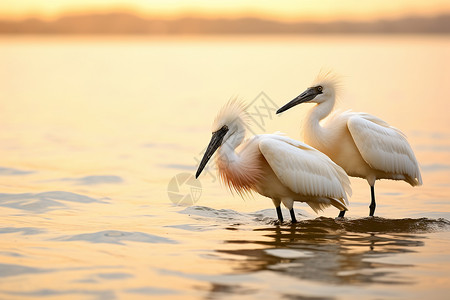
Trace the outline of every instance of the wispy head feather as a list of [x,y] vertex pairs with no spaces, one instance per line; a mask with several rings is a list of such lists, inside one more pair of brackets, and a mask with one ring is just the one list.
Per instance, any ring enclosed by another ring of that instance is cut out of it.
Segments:
[[325,69],[321,69],[319,73],[314,81],[312,86],[316,86],[320,85],[324,87],[326,87],[333,90],[336,96],[338,95],[341,89],[341,83],[340,76],[338,75],[334,72],[330,70]]
[[247,106],[243,101],[236,98],[231,98],[222,108],[216,117],[213,123],[212,127],[212,131],[214,132],[221,128],[225,125],[229,126],[231,124],[235,122],[240,122],[245,128],[249,124],[250,118],[246,110]]

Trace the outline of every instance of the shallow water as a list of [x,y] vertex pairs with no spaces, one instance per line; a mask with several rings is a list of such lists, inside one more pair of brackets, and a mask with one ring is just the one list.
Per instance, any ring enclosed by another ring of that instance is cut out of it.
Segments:
[[[450,289],[450,205],[448,199],[450,192],[450,127],[447,83],[450,76],[450,39],[446,37],[285,37],[159,38],[70,38],[6,37],[0,39],[0,204],[0,299],[133,299],[154,297],[160,299],[362,299],[445,299]],[[378,218],[367,218],[370,190],[362,179],[352,179],[353,194],[346,220],[335,220],[336,210],[330,207],[317,217],[305,204],[295,204],[299,224],[275,224],[276,213],[270,200],[257,195],[243,200],[230,194],[219,182],[212,165],[196,182],[191,177],[210,136],[210,126],[219,108],[232,96],[238,95],[250,102],[255,124],[251,132],[264,133],[280,130],[300,140],[301,118],[310,107],[306,105],[280,117],[273,115],[273,108],[282,105],[305,89],[322,67],[329,67],[343,75],[340,108],[373,113],[405,132],[420,162],[424,185],[415,189],[402,182],[381,181],[376,184]]]

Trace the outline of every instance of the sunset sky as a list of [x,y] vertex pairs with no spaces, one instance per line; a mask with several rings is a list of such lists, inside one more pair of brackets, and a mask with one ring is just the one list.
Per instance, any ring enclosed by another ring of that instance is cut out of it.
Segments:
[[251,0],[223,0],[219,1],[205,0],[11,0],[0,0],[0,17],[6,19],[20,19],[28,17],[38,17],[46,19],[51,19],[67,13],[118,11],[124,10],[138,13],[143,15],[156,16],[163,18],[174,18],[185,15],[211,17],[240,17],[245,16],[262,17],[290,21],[306,20],[325,21],[340,19],[353,20],[363,20],[385,18],[394,18],[409,15],[427,16],[450,12],[450,1],[446,0],[382,0],[372,1],[350,0],[301,0],[297,1],[289,0],[282,0],[278,1],[268,0],[255,1]]

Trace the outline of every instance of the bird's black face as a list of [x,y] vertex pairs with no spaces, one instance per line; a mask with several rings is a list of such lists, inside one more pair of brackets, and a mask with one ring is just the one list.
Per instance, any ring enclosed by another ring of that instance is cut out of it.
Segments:
[[212,133],[212,137],[203,157],[196,173],[196,179],[200,175],[202,171],[211,157],[215,152],[222,144],[223,139],[229,129],[228,126],[224,125],[223,127],[216,131]]
[[323,87],[319,85],[315,87],[311,87],[306,90],[294,99],[279,109],[278,109],[276,113],[278,114],[287,110],[299,104],[307,102],[312,100],[318,95],[322,94],[323,92]]

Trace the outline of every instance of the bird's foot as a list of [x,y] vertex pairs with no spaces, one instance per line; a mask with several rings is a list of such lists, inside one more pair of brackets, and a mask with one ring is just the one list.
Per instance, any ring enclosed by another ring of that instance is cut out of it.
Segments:
[[283,225],[283,220],[278,220],[280,219],[273,221],[273,224],[278,226]]

